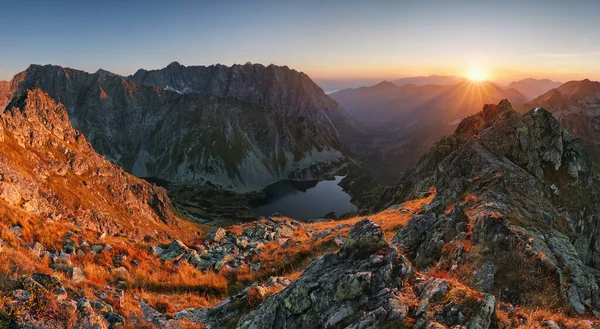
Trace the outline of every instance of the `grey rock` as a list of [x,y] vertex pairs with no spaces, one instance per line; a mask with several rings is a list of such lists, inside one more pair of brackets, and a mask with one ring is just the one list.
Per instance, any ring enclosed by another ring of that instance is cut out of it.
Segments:
[[219,242],[225,237],[227,232],[223,229],[222,228],[218,228],[218,229],[212,231],[206,234],[206,238],[215,242]]
[[477,290],[484,291],[489,291],[493,288],[494,284],[494,276],[497,270],[495,265],[492,261],[488,261],[481,266],[473,275],[473,285]]
[[185,255],[186,252],[188,252],[189,248],[182,242],[178,240],[174,240],[163,252],[159,254],[160,255],[158,256],[164,260],[178,260]]

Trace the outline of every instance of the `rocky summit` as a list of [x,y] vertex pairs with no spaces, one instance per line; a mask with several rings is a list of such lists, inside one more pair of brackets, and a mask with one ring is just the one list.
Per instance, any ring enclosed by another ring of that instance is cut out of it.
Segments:
[[548,111],[538,108],[521,115],[514,111],[506,100],[496,105],[486,105],[481,112],[464,120],[452,135],[441,140],[421,159],[418,165],[404,176],[399,184],[385,193],[381,207],[418,195],[431,186],[435,187],[437,194],[427,209],[413,219],[395,235],[392,242],[408,252],[418,268],[434,268],[460,277],[471,286],[493,294],[512,304],[535,303],[535,296],[542,291],[557,298],[554,302],[561,304],[579,314],[598,311],[600,297],[596,281],[599,265],[597,260],[598,204],[598,178],[592,171],[584,147],[568,133]]
[[188,93],[195,92],[216,95],[223,97],[234,97],[255,104],[266,106],[274,109],[286,117],[303,117],[310,121],[318,122],[338,136],[346,140],[355,138],[351,135],[361,133],[353,120],[345,111],[304,73],[282,66],[247,63],[243,65],[184,66],[177,62],[173,62],[166,67],[158,70],[147,70],[141,69],[128,78],[141,84],[151,86],[159,86],[167,90],[173,90],[179,93]]

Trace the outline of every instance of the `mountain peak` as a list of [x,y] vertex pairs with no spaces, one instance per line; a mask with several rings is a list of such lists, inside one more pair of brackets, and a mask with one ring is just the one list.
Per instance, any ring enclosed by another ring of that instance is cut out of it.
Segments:
[[373,86],[375,88],[393,88],[398,87],[397,85],[392,82],[387,80],[384,80]]
[[174,61],[169,64],[168,64],[167,68],[176,68],[184,66],[182,65],[178,62],[176,61]]

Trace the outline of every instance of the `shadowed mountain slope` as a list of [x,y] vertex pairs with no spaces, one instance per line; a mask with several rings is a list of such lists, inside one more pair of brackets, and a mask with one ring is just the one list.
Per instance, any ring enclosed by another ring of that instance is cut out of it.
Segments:
[[383,82],[377,85],[370,87],[339,91],[330,96],[340,103],[358,122],[372,126],[373,132],[366,138],[362,139],[363,144],[357,142],[353,150],[357,154],[363,155],[365,161],[372,164],[376,171],[388,179],[396,176],[399,170],[407,170],[416,163],[420,156],[426,152],[434,142],[451,133],[462,119],[477,112],[485,103],[496,103],[505,98],[517,104],[526,103],[526,98],[514,89],[503,89],[494,84],[487,82],[476,83],[466,82],[445,86],[433,85],[417,86],[411,85],[397,86],[390,82]]
[[[63,67],[33,65],[11,80],[11,93],[15,94],[30,88],[38,87],[66,106],[73,126],[84,133],[97,151],[138,177],[153,177],[173,183],[199,185],[210,183],[240,191],[258,190],[281,179],[312,177],[342,160],[341,147],[336,131],[300,115],[288,116],[295,108],[291,105],[283,112],[236,99],[192,93],[182,94],[156,86],[146,86],[103,71],[92,74]],[[298,106],[305,104],[291,92],[291,98],[280,102],[296,100]],[[274,83],[273,88],[287,89]],[[324,107],[335,104],[331,99]]]

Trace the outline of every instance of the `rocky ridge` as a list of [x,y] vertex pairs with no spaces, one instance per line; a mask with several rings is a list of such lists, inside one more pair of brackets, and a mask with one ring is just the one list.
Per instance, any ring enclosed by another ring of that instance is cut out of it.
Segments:
[[457,275],[467,284],[501,297],[504,301],[516,304],[529,304],[540,291],[558,296],[554,303],[564,303],[578,314],[599,311],[597,244],[598,224],[598,178],[592,171],[584,147],[559,125],[548,111],[538,108],[521,115],[514,111],[508,101],[504,100],[497,105],[486,105],[481,112],[464,120],[452,135],[441,140],[422,158],[417,166],[403,176],[400,183],[384,195],[381,207],[411,198],[434,186],[438,192],[432,202],[422,214],[416,216],[394,236],[393,242],[407,252],[418,268],[434,268]]
[[[380,228],[370,220],[366,219],[356,224],[350,231],[347,239],[337,254],[329,254],[311,263],[301,276],[280,292],[267,299],[262,305],[239,320],[237,328],[379,328],[385,325],[391,327],[435,328],[448,326],[463,325],[469,328],[489,328],[496,303],[494,296],[469,291],[446,280],[433,278],[426,279],[418,274],[404,256],[386,241]],[[460,300],[451,298],[459,291],[466,295]]]
[[234,97],[250,103],[266,106],[272,108],[287,118],[292,117],[303,117],[310,121],[318,123],[336,134],[343,139],[347,139],[360,132],[353,121],[337,103],[332,99],[305,74],[283,66],[254,64],[234,65],[230,67],[223,65],[199,66],[186,66],[173,62],[163,69],[155,70],[147,70],[141,69],[128,78],[143,85],[156,86],[182,93],[189,93],[193,92],[217,95],[223,97]]

